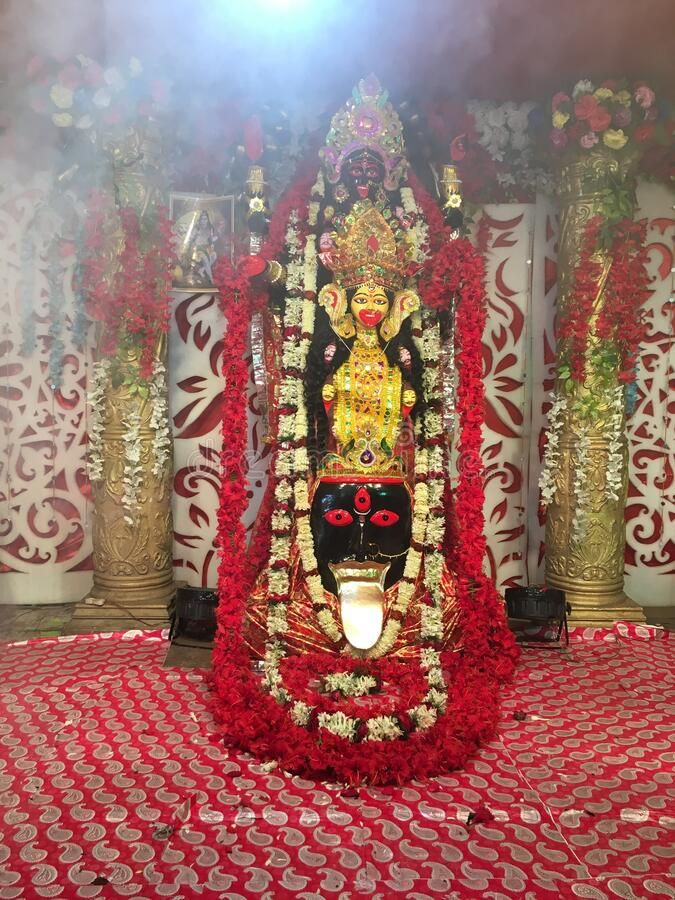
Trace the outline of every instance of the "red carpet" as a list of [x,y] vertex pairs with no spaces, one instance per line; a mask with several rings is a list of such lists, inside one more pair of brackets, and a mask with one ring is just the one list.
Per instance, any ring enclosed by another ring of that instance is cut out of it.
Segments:
[[160,667],[167,645],[159,632],[43,640],[0,648],[0,898],[91,897],[352,898],[358,896],[428,898],[502,897],[671,898],[675,895],[675,643],[659,630],[626,626],[609,633],[587,634],[565,653],[525,650],[517,676],[505,699],[499,736],[460,773],[403,788],[349,790],[287,777],[242,756],[230,757],[213,739],[201,673]]

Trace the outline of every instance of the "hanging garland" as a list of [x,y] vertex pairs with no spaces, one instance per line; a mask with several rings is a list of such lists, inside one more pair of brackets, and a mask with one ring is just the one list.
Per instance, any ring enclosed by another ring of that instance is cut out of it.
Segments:
[[[158,336],[169,332],[171,276],[168,263],[171,257],[171,224],[166,207],[158,208],[155,220],[149,228],[153,238],[147,241],[142,233],[138,213],[132,207],[115,208],[104,191],[93,191],[90,196],[85,233],[85,255],[82,265],[82,285],[89,317],[102,326],[101,354],[116,360],[122,350],[134,348],[138,353],[140,379],[149,380],[152,376]],[[119,231],[120,250],[112,274],[109,254],[111,237]]]
[[[423,643],[416,661],[382,657],[365,661],[339,654],[286,655],[284,641],[294,527],[297,521],[297,543],[319,621],[339,651],[343,635],[332,633],[333,622],[316,567],[308,515],[306,427],[301,367],[312,335],[315,293],[313,235],[304,232],[302,210],[311,218],[320,182],[304,179],[279,206],[270,230],[276,245],[282,232],[289,262],[283,336],[278,445],[274,457],[268,587],[267,640],[263,681],[252,672],[243,634],[253,564],[245,558],[245,536],[240,522],[246,506],[246,489],[236,463],[246,447],[245,362],[248,280],[222,263],[216,276],[229,329],[225,343],[224,442],[219,534],[221,548],[219,626],[214,652],[213,707],[221,736],[231,745],[244,748],[263,759],[274,758],[286,769],[351,782],[401,782],[458,767],[493,730],[498,715],[497,684],[511,673],[516,653],[495,588],[480,574],[484,552],[480,455],[482,392],[480,339],[485,313],[482,259],[461,243],[456,250],[443,250],[439,259],[459,267],[458,283],[444,284],[443,293],[456,292],[467,324],[457,331],[458,415],[466,432],[459,447],[467,466],[458,486],[458,507],[463,515],[457,600],[463,612],[461,651],[435,649],[442,633],[443,561],[446,544],[443,494],[447,469],[440,390],[440,337],[435,310],[448,308],[448,296],[434,298],[430,287],[431,307],[413,330],[427,368],[424,379],[426,443],[417,455],[416,513],[425,524],[415,535],[410,554],[419,553],[427,589],[422,598],[421,631]],[[436,205],[427,226],[434,246],[447,247],[432,226],[440,217]],[[393,706],[385,687],[396,683],[399,695]],[[390,742],[406,738],[405,752],[395,753]],[[409,208],[415,200],[422,214],[426,196],[404,199]],[[323,673],[318,689],[311,676]],[[354,753],[345,747],[357,743]]]
[[[162,362],[156,359],[158,341],[168,332],[170,312],[170,274],[168,261],[171,257],[171,225],[166,208],[159,208],[150,229],[151,241],[141,234],[139,217],[134,209],[127,207],[118,210],[104,191],[95,191],[91,193],[84,235],[84,255],[80,265],[77,288],[81,291],[87,316],[100,325],[102,335],[99,347],[102,359],[94,364],[91,386],[88,397],[91,413],[89,443],[88,472],[91,482],[103,479],[103,432],[105,421],[107,392],[110,385],[128,385],[128,390],[150,403],[149,426],[153,433],[153,474],[159,476],[166,470],[171,454],[171,439],[168,418],[166,371]],[[143,479],[141,422],[142,411],[129,412],[125,422],[122,503],[127,523],[133,524]],[[117,234],[121,251],[114,265],[109,255]],[[126,354],[132,350],[137,362],[127,361]]]
[[[645,241],[646,223],[623,218],[610,222],[609,239],[606,219],[596,215],[586,223],[578,261],[572,277],[572,291],[558,323],[558,338],[561,348],[558,372],[559,385],[548,414],[548,436],[539,483],[542,504],[545,508],[553,502],[555,495],[555,475],[560,457],[559,443],[566,418],[573,414],[579,417],[575,456],[573,534],[576,540],[583,539],[590,498],[586,476],[590,426],[600,426],[609,440],[604,494],[611,500],[619,500],[624,462],[623,432],[624,428],[625,394],[624,385],[633,384],[636,376],[636,360],[646,327],[642,305],[649,288]],[[603,278],[603,304],[596,316],[595,309]],[[577,387],[592,385],[592,390],[577,392]],[[607,261],[603,264],[603,247]]]

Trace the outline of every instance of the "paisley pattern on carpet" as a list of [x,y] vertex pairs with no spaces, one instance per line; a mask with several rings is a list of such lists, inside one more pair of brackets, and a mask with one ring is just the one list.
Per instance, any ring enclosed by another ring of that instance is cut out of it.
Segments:
[[675,869],[675,643],[661,630],[627,625],[608,631],[575,631],[568,651],[525,650],[513,684],[505,692],[499,733],[463,770],[427,783],[384,789],[352,789],[289,777],[244,755],[227,754],[214,736],[203,672],[161,667],[167,645],[164,632],[137,632],[44,640],[3,646],[0,663],[0,898],[41,897],[82,898],[105,897],[337,898],[358,896],[428,898],[515,897],[672,898]]

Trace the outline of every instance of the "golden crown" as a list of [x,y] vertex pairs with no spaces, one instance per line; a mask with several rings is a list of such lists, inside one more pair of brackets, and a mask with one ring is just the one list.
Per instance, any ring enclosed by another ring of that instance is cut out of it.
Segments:
[[344,290],[370,282],[374,282],[393,291],[399,290],[403,285],[414,251],[412,244],[407,239],[397,244],[393,231],[382,214],[372,205],[357,215],[351,214],[346,217],[344,231],[337,234],[330,264],[337,282]]

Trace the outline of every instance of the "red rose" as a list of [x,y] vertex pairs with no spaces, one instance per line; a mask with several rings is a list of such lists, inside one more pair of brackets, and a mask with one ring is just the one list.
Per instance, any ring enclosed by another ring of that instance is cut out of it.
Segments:
[[588,125],[583,121],[579,121],[574,123],[568,130],[569,139],[575,141],[579,141],[582,136],[587,133],[588,129]]
[[601,132],[606,130],[611,123],[611,115],[603,106],[598,106],[596,110],[588,117],[588,123],[591,129],[596,132]]
[[655,124],[648,122],[640,125],[634,130],[634,138],[637,143],[646,143],[654,137],[656,130]]
[[356,732],[356,737],[358,741],[362,741],[367,737],[368,733],[368,727],[366,722],[361,721],[357,727]]
[[588,120],[598,108],[599,106],[597,99],[591,95],[582,95],[576,102],[574,108],[575,115],[579,120]]
[[413,722],[411,716],[406,712],[398,712],[397,717],[398,721],[401,728],[406,734],[410,733],[413,729]]
[[59,81],[63,86],[75,90],[82,82],[82,71],[75,65],[70,62],[59,74]]
[[92,87],[97,87],[101,85],[104,79],[103,73],[103,69],[97,62],[91,61],[85,66],[83,74],[85,83]]

